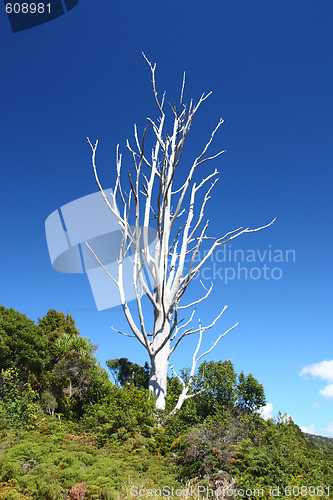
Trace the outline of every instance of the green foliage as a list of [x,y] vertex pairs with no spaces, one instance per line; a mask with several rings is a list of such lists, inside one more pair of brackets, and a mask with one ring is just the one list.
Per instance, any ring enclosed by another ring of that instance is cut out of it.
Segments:
[[220,470],[228,471],[228,464],[232,457],[232,446],[246,438],[249,433],[249,417],[238,411],[240,410],[230,408],[209,417],[202,423],[189,429],[182,437],[179,442],[179,450],[177,461],[180,475],[189,479],[193,477],[206,478],[213,477]]
[[0,480],[0,500],[31,500],[31,495],[27,496],[16,489],[18,485],[17,481],[15,480],[10,480],[5,482]]
[[[107,361],[116,384],[112,384],[105,369],[101,368],[94,355],[95,349],[90,340],[81,337],[71,316],[51,310],[36,325],[25,316],[15,311],[0,307],[1,378],[0,386],[0,500],[17,500],[123,499],[132,498],[131,485],[155,489],[164,484],[178,486],[197,482],[212,487],[262,488],[264,500],[270,499],[269,489],[273,487],[325,487],[333,483],[333,440],[304,435],[291,419],[280,415],[276,422],[263,420],[255,411],[265,403],[264,388],[252,375],[237,375],[230,361],[206,362],[200,365],[191,389],[196,396],[187,400],[176,414],[167,416],[177,402],[182,386],[177,377],[168,378],[167,412],[157,412],[153,395],[148,389],[149,369],[147,364],[142,367],[124,358]],[[315,493],[293,497],[321,500],[326,497]],[[182,370],[183,379],[188,380],[189,370]]]
[[314,486],[329,486],[333,479],[333,463],[325,462],[321,453],[312,449],[307,442],[303,434],[291,419],[280,415],[276,423],[271,420],[265,421],[257,417],[256,425],[250,433],[248,438],[235,447],[233,458],[229,464],[231,473],[246,487],[251,487],[252,483],[283,488],[291,485]]
[[182,390],[182,385],[180,381],[177,377],[173,376],[174,377],[168,377],[167,380],[167,386],[166,407],[166,412],[167,414],[173,410],[173,409],[176,405],[180,394],[181,394]]
[[308,441],[313,445],[314,449],[320,450],[324,457],[329,459],[333,461],[333,438],[330,438],[321,436],[313,435],[305,433],[305,436]]
[[280,488],[281,493],[287,486],[320,487],[326,488],[333,484],[333,462],[325,458],[320,450],[316,450],[308,443],[300,429],[294,424],[292,420],[282,416],[275,422],[271,420],[266,422],[257,414],[247,414],[235,408],[209,418],[202,424],[190,429],[178,442],[177,464],[180,476],[188,478],[196,477],[212,486],[220,471],[224,471],[227,478],[235,480],[235,487],[245,489],[263,488],[265,498],[269,498],[269,488]]
[[[0,306],[0,334],[1,352],[0,358],[2,370],[18,368],[15,375],[17,379],[16,390],[22,400],[22,386],[29,380],[30,385],[34,384],[35,398],[35,404],[39,395],[39,407],[48,414],[53,414],[56,410],[63,415],[78,418],[82,415],[84,406],[88,403],[96,401],[107,394],[111,385],[106,373],[99,365],[94,355],[95,348],[88,339],[80,336],[74,320],[69,314],[65,315],[54,310],[50,310],[39,322],[38,326],[25,316],[11,309]],[[0,377],[0,397],[9,398],[10,385],[8,380],[5,385]],[[22,412],[13,411],[16,415],[16,419],[20,422]],[[16,405],[20,401],[16,398]],[[3,394],[6,389],[7,395]]]
[[259,409],[265,405],[265,395],[263,386],[250,374],[246,377],[242,371],[238,378],[237,391],[237,406],[241,409],[251,413]]
[[106,370],[100,366],[99,362],[90,368],[91,377],[90,384],[88,390],[85,401],[90,406],[94,403],[100,402],[106,398],[111,393],[113,389],[113,385],[109,379],[108,375]]
[[0,306],[0,370],[14,367],[15,365],[19,370],[19,376],[26,377],[29,371],[34,374],[39,375],[49,361],[49,354],[47,346],[47,337],[42,329],[24,315],[12,309],[7,309],[3,306]]
[[65,315],[53,310],[49,310],[46,316],[39,320],[39,324],[44,330],[48,337],[49,347],[52,354],[48,370],[45,374],[45,381],[44,385],[45,389],[42,394],[41,400],[46,411],[52,414],[56,406],[62,414],[73,417],[82,415],[84,405],[89,401],[91,401],[90,390],[93,380],[97,375],[96,361],[94,354],[96,347],[92,345],[89,339],[80,336],[74,320],[69,314]]
[[[86,433],[78,434],[72,424],[68,425],[55,419],[46,419],[38,431],[24,432],[12,432],[1,431],[0,436],[2,447],[2,451],[0,455],[0,466],[2,482],[16,484],[15,489],[18,495],[24,492],[39,500],[57,500],[75,498],[75,494],[86,491],[87,498],[96,499],[119,498],[116,491],[121,491],[124,483],[130,478],[137,483],[143,479],[148,470],[152,484],[157,486],[160,481],[165,481],[169,484],[177,484],[172,474],[167,471],[166,463],[151,457],[142,449],[133,454],[122,447],[108,447],[101,449],[97,447],[95,436]],[[12,496],[7,498],[25,498]]]
[[51,308],[42,318],[38,318],[38,324],[46,336],[47,340],[47,346],[50,356],[49,369],[65,354],[72,349],[78,352],[80,348],[87,352],[89,348],[92,354],[93,350],[93,347],[88,339],[80,338],[79,331],[75,325],[75,320],[67,313],[66,315]]
[[39,406],[37,402],[38,394],[34,388],[36,384],[32,383],[31,376],[29,373],[27,382],[23,384],[20,383],[17,368],[10,368],[1,372],[3,388],[3,404],[1,408],[1,412],[3,417],[8,419],[12,424],[20,424],[27,428],[33,428],[35,425],[40,414]]
[[139,365],[131,362],[126,358],[118,358],[116,359],[105,361],[110,371],[115,383],[123,386],[126,384],[133,384],[138,387],[142,387],[148,389],[149,383],[149,372],[150,374],[149,366],[147,362],[145,364],[143,368]]
[[41,407],[47,414],[54,415],[55,409],[57,408],[58,404],[54,395],[48,390],[44,390],[41,395],[40,401],[40,405]]
[[59,312],[55,310],[51,309],[42,318],[38,318],[38,323],[39,325],[47,335],[51,342],[53,342],[62,335],[66,334],[70,336],[77,336],[79,332],[75,325],[75,321],[69,313],[65,316],[63,312]]
[[[243,372],[238,376],[235,371],[232,362],[230,361],[212,361],[203,363],[199,366],[198,371],[194,378],[192,386],[192,393],[198,395],[186,401],[183,406],[182,410],[179,414],[185,425],[194,425],[197,423],[202,422],[208,417],[217,414],[222,413],[236,407],[246,413],[253,413],[265,404],[265,396],[263,386],[254,378],[252,374],[245,376]],[[176,404],[177,398],[181,391],[181,385],[177,378],[169,379],[168,392],[170,386],[171,394],[167,401],[168,408],[172,409],[170,403]],[[189,375],[187,370],[183,370],[182,375],[183,380],[186,381]]]
[[68,353],[73,351],[79,353],[83,357],[91,357],[96,349],[91,343],[89,339],[81,337],[79,334],[70,334],[64,333],[59,337],[55,340],[54,345],[55,355],[57,359],[64,357]]
[[199,367],[194,383],[193,392],[203,391],[197,399],[197,412],[204,418],[209,415],[216,413],[220,407],[231,407],[235,405],[236,399],[236,388],[237,376],[232,365],[231,361],[219,361],[217,362],[211,361],[202,363]]
[[86,394],[90,385],[92,376],[93,376],[91,369],[95,361],[80,352],[74,350],[70,350],[64,354],[54,366],[54,372],[62,378],[64,386],[67,386],[64,392],[69,395],[69,399],[75,394],[79,396],[82,399]]
[[102,443],[104,443],[110,438],[124,440],[138,432],[146,436],[150,434],[152,428],[155,424],[154,414],[155,410],[155,403],[153,395],[147,389],[141,389],[132,385],[121,388],[116,386],[112,386],[107,397],[97,403],[87,406],[85,413],[81,421],[84,429],[92,429]]

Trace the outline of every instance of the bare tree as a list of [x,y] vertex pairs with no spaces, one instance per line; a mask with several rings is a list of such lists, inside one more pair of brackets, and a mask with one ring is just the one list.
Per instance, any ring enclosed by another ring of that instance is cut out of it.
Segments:
[[[148,352],[151,361],[150,382],[149,387],[156,397],[156,407],[164,410],[167,390],[167,374],[170,356],[185,337],[199,332],[199,341],[193,360],[189,384],[183,383],[183,392],[174,411],[180,408],[183,402],[187,399],[197,362],[214,347],[227,332],[220,335],[209,350],[198,357],[203,332],[213,327],[225,311],[226,306],[208,326],[196,328],[191,325],[196,306],[209,296],[213,285],[204,289],[203,296],[185,305],[181,303],[187,288],[216,249],[244,233],[255,232],[271,224],[254,229],[240,227],[216,238],[207,235],[208,221],[204,221],[204,211],[212,190],[218,179],[216,169],[197,183],[194,179],[194,174],[201,165],[220,156],[224,151],[211,155],[206,153],[224,120],[220,119],[203,149],[190,166],[186,180],[180,187],[175,187],[175,173],[181,161],[184,145],[196,113],[201,105],[212,93],[203,94],[195,105],[192,99],[188,105],[183,103],[185,74],[183,79],[178,107],[168,104],[169,115],[173,119],[169,134],[166,130],[165,92],[160,99],[156,88],[155,73],[156,67],[144,56],[151,70],[153,94],[159,115],[157,122],[149,118],[141,140],[135,124],[134,128],[135,148],[127,141],[127,147],[132,156],[134,167],[134,176],[128,171],[129,193],[125,193],[122,172],[122,157],[118,149],[116,154],[117,174],[114,190],[107,196],[100,183],[96,165],[97,140],[94,144],[88,139],[92,152],[92,163],[97,184],[109,209],[117,219],[122,232],[122,241],[118,261],[118,277],[112,276],[91,247],[86,243],[101,266],[118,287],[122,308],[131,331]],[[129,307],[124,288],[124,260],[132,248],[133,255],[133,284],[136,300],[136,312]],[[153,329],[148,331],[142,304],[142,293],[147,295],[153,310]],[[147,155],[145,149],[147,126],[152,130],[154,139],[151,153]],[[157,234],[154,251],[149,248],[148,227],[155,227]],[[199,190],[201,194],[199,209],[195,217],[194,209]],[[182,310],[192,311],[187,319],[178,317]],[[200,251],[205,242],[208,247],[202,257]]]

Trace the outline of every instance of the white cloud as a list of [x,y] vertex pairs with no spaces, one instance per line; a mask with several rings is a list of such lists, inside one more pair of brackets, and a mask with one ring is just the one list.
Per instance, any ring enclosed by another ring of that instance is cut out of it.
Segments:
[[333,436],[333,421],[328,423],[326,428],[325,431]]
[[330,384],[325,387],[325,388],[320,390],[319,392],[323,397],[328,398],[333,398],[333,384]]
[[308,426],[302,426],[300,427],[302,431],[302,432],[310,434],[318,435],[318,433],[315,428],[315,426],[316,425],[312,424]]
[[325,428],[323,427],[320,428],[321,434],[318,432],[317,431],[314,424],[312,424],[308,426],[302,426],[300,427],[303,433],[304,432],[309,434],[318,435],[326,435],[333,436],[333,421],[330,421]]
[[313,376],[314,377],[318,377],[328,381],[329,382],[333,382],[333,360],[329,360],[331,361],[324,361],[310,365],[307,365],[302,368],[300,375],[304,375],[309,374]]
[[300,373],[301,376],[308,374],[325,380],[330,383],[318,392],[319,394],[326,398],[333,398],[333,360],[318,362],[311,365],[307,365],[303,367]]
[[269,418],[273,418],[272,411],[273,413],[273,404],[271,403],[267,403],[266,405],[260,408],[259,413],[265,420],[268,420]]
[[312,408],[316,408],[322,405],[320,404],[322,403],[316,402],[314,404],[313,402]]

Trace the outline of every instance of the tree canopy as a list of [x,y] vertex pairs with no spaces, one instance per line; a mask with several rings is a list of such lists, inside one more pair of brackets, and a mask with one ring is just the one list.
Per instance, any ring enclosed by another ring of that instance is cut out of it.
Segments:
[[21,372],[26,374],[29,370],[34,373],[39,374],[49,361],[48,338],[44,330],[25,315],[11,308],[7,310],[4,306],[0,306],[0,369],[6,369],[15,366],[19,368]]

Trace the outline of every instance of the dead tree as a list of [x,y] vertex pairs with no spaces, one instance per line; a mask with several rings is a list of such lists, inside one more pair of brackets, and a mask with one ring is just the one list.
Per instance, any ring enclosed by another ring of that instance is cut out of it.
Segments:
[[[104,192],[97,173],[96,156],[98,141],[94,144],[88,139],[92,152],[92,163],[96,182],[109,209],[117,219],[122,233],[122,240],[118,261],[118,276],[112,276],[91,247],[87,244],[94,256],[118,288],[123,311],[132,334],[119,332],[136,338],[148,352],[151,364],[149,389],[156,395],[156,407],[164,410],[167,391],[167,374],[170,356],[186,336],[199,333],[199,343],[194,356],[189,384],[183,383],[183,391],[175,409],[179,409],[189,394],[190,386],[198,360],[210,351],[227,332],[218,336],[212,347],[201,356],[197,356],[203,333],[214,326],[227,307],[221,311],[210,325],[196,328],[191,325],[196,306],[210,295],[213,285],[204,289],[203,296],[187,304],[181,303],[187,288],[216,249],[244,233],[254,232],[269,226],[273,222],[255,229],[241,227],[228,232],[224,236],[215,238],[207,235],[208,221],[204,221],[204,211],[217,180],[217,169],[197,182],[193,178],[203,164],[220,156],[224,151],[211,155],[206,153],[224,120],[220,119],[203,149],[191,164],[186,180],[180,187],[176,187],[176,172],[181,162],[184,144],[198,109],[211,93],[203,94],[195,105],[192,99],[187,106],[183,102],[185,74],[183,78],[179,106],[165,105],[165,93],[160,99],[156,88],[155,73],[156,67],[144,56],[151,70],[153,93],[159,116],[155,122],[150,117],[140,141],[136,124],[134,128],[135,148],[127,141],[126,145],[133,158],[133,174],[128,171],[129,193],[125,193],[122,172],[122,157],[117,146],[116,156],[117,174],[114,190],[110,193]],[[133,257],[133,279],[136,313],[130,307],[124,290],[123,263],[132,248]],[[153,329],[149,332],[146,326],[147,311],[143,312],[142,299],[143,292],[149,298],[153,315]],[[149,126],[155,139],[149,156],[145,150],[146,132]],[[156,242],[153,252],[149,246],[148,230],[151,226],[156,229]],[[171,115],[173,124],[169,133],[165,130],[166,108]],[[193,309],[187,318],[180,318],[181,311]],[[197,215],[194,208],[200,191],[201,196]],[[202,258],[200,252],[203,244],[209,245]]]

